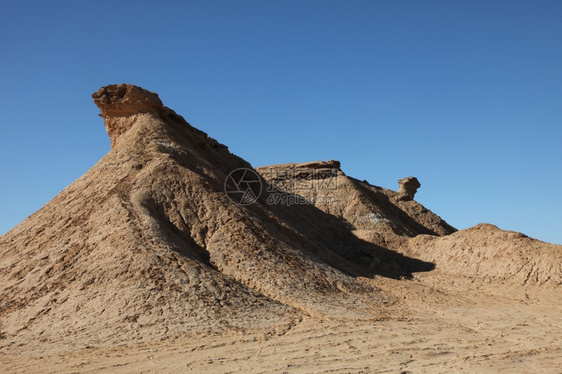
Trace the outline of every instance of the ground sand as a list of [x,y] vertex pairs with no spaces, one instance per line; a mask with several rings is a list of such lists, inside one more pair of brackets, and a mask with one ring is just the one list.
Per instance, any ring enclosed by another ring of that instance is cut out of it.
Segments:
[[464,279],[453,280],[448,276],[434,272],[416,276],[413,280],[395,280],[380,278],[371,281],[398,300],[378,321],[347,321],[302,317],[287,329],[221,334],[220,330],[210,335],[183,336],[172,339],[107,347],[66,351],[64,347],[56,354],[43,355],[39,352],[0,357],[0,373],[78,373],[100,372],[123,373],[342,373],[447,373],[455,372],[476,373],[561,373],[560,360],[562,356],[562,310],[557,289],[532,286],[517,287],[495,283],[483,284]]

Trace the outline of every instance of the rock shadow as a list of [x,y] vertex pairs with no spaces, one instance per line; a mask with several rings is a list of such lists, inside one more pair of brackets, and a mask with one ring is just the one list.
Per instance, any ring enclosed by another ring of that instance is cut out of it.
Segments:
[[406,256],[394,250],[361,239],[353,234],[354,226],[344,219],[327,213],[310,203],[302,196],[298,195],[290,201],[297,201],[301,203],[292,205],[284,204],[272,204],[272,199],[268,199],[270,192],[265,192],[255,204],[245,207],[257,215],[261,215],[265,207],[279,222],[265,220],[268,233],[278,240],[285,242],[300,250],[302,255],[318,262],[322,262],[352,277],[362,276],[371,278],[377,276],[381,276],[394,279],[411,278],[414,273],[431,271],[435,269],[435,264],[411,257]]

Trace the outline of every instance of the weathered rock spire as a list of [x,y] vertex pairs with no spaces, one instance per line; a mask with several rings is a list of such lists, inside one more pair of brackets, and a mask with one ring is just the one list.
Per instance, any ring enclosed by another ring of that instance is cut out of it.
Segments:
[[398,193],[402,195],[401,198],[403,200],[413,200],[417,190],[421,185],[416,177],[407,177],[398,181],[399,187]]
[[101,112],[100,116],[104,119],[106,129],[111,140],[112,147],[115,145],[117,138],[131,127],[138,114],[146,114],[159,117],[163,109],[163,105],[157,94],[134,85],[128,84],[116,84],[103,87],[96,92],[92,94],[95,104],[100,108]]

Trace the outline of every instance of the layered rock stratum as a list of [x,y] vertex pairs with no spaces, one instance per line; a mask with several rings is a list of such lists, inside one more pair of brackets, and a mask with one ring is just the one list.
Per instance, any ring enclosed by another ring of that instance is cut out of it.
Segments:
[[[266,166],[254,169],[248,162],[230,153],[227,147],[186,122],[183,117],[163,105],[157,94],[127,83],[102,87],[93,96],[111,141],[112,150],[87,172],[39,210],[0,238],[0,352],[34,351],[49,352],[82,348],[110,346],[127,342],[174,338],[185,335],[287,331],[304,318],[337,321],[372,321],[403,317],[401,296],[387,287],[386,279],[401,283],[396,289],[407,290],[407,283],[427,275],[483,283],[498,282],[558,289],[562,283],[562,248],[485,224],[459,231],[413,199],[420,182],[413,177],[402,179],[398,193],[346,176],[337,160]],[[243,192],[241,201],[227,192]]]

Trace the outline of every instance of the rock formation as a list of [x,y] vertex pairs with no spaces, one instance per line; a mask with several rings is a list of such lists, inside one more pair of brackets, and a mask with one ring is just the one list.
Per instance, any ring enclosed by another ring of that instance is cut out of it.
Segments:
[[92,95],[95,103],[101,110],[100,116],[104,119],[105,127],[110,138],[112,147],[115,145],[120,135],[132,127],[134,122],[141,119],[144,115],[148,121],[150,117],[161,118],[164,112],[164,108],[157,94],[146,90],[139,87],[127,84],[120,84],[103,87]]
[[[329,214],[341,217],[352,227],[354,233],[362,238],[381,246],[397,249],[405,237],[412,237],[420,234],[437,235],[447,235],[457,231],[438,216],[418,203],[410,199],[404,199],[404,194],[369,184],[347,176],[342,172],[339,161],[317,161],[305,163],[273,165],[256,168],[270,184],[270,189],[274,187],[289,194],[295,194],[303,197],[305,202],[313,205]],[[406,184],[410,187],[416,180]]]
[[[347,177],[337,161],[289,164],[258,168],[264,188],[253,203],[243,206],[232,201],[224,191],[242,186],[228,178],[231,172],[240,168],[255,172],[248,162],[230,153],[226,147],[194,127],[161,102],[157,95],[134,85],[109,85],[93,94],[111,140],[112,148],[95,166],[23,222],[0,238],[0,351],[15,352],[25,347],[45,350],[119,343],[217,331],[246,331],[256,328],[274,331],[286,329],[305,315],[321,318],[367,320],[380,318],[382,311],[395,305],[396,298],[382,292],[371,280],[378,277],[401,278],[459,260],[481,262],[475,253],[460,253],[457,244],[466,242],[472,231],[459,232],[417,202],[403,199],[405,195]],[[534,263],[531,271],[541,283],[559,283],[559,247],[533,242],[533,255],[544,250],[544,261]],[[498,262],[512,267],[501,274],[518,278],[530,254],[524,245],[514,258]],[[489,229],[497,245],[514,238]],[[474,249],[488,244],[471,239]],[[474,265],[475,277],[487,267]],[[534,282],[534,277],[522,277],[524,282]]]
[[156,94],[131,85],[110,85],[93,94],[112,142],[112,150],[90,170],[37,212],[0,238],[0,334],[7,350],[22,342],[54,347],[86,340],[93,344],[106,344],[133,339],[150,339],[186,332],[208,331],[218,328],[242,330],[259,326],[285,326],[303,313],[341,318],[374,318],[372,304],[388,303],[388,299],[358,276],[373,276],[369,269],[353,257],[358,241],[340,219],[326,214],[309,205],[297,210],[268,204],[265,193],[254,205],[244,207],[231,203],[224,191],[224,181],[232,170],[252,167],[204,133],[192,127],[181,117],[162,105]]
[[401,200],[413,200],[417,190],[421,185],[416,177],[406,177],[398,181],[399,185],[399,189],[398,192],[401,196]]

